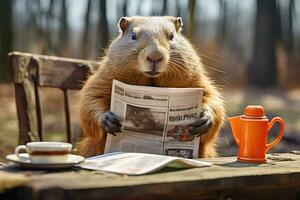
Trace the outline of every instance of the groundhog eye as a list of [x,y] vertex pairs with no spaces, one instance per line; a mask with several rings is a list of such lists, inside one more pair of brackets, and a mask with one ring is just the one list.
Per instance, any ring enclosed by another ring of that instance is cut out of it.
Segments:
[[131,39],[133,40],[137,40],[137,38],[136,33],[132,32],[134,33],[131,33]]
[[174,34],[172,33],[170,33],[169,38],[171,40],[173,40],[174,36]]

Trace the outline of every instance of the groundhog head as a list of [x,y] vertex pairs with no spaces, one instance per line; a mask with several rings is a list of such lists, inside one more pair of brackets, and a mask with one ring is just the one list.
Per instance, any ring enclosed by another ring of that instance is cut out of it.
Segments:
[[129,68],[140,72],[146,76],[154,78],[159,76],[165,72],[167,72],[172,64],[176,64],[176,61],[172,62],[171,56],[176,54],[176,49],[180,39],[180,32],[183,24],[181,17],[172,17],[168,16],[164,17],[122,17],[119,21],[119,25],[120,33],[117,39],[113,41],[108,51],[109,60],[114,60],[114,66],[117,62],[120,68],[124,67]]

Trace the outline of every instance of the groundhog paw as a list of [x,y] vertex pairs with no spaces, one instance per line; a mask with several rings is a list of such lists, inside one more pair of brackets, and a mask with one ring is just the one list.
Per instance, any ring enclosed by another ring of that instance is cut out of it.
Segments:
[[111,111],[107,111],[103,113],[101,117],[101,125],[106,131],[106,132],[111,134],[115,136],[117,135],[115,133],[121,132],[121,128],[122,126],[120,117],[119,117],[112,112]]
[[200,118],[196,120],[196,121],[189,125],[189,130],[190,134],[194,135],[195,136],[200,136],[205,133],[207,133],[209,129],[212,125],[213,120],[211,114],[205,109],[204,109],[200,116]]

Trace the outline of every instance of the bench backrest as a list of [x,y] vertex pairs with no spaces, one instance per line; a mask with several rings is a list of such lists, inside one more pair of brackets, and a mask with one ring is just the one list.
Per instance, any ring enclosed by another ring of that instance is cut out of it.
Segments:
[[30,141],[43,141],[42,114],[38,87],[48,87],[57,88],[63,91],[64,106],[66,126],[67,142],[71,142],[72,132],[71,134],[70,113],[68,94],[68,90],[79,90],[90,73],[97,69],[98,65],[97,61],[81,60],[57,57],[17,52],[13,52],[9,54],[10,66],[13,70],[13,78],[15,89],[15,95],[19,127],[19,144],[24,144]]

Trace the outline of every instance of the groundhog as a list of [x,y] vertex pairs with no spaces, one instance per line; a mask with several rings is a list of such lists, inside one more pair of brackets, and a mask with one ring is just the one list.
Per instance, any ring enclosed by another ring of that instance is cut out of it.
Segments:
[[216,156],[216,138],[223,122],[224,114],[223,100],[220,94],[209,77],[199,57],[189,41],[180,33],[183,25],[182,18],[169,16],[161,17],[147,17],[136,16],[132,17],[122,17],[119,21],[120,34],[110,45],[107,50],[105,55],[101,60],[99,69],[92,75],[88,79],[80,92],[80,124],[83,131],[83,136],[77,146],[79,154],[88,157],[104,153],[105,142],[107,133],[116,134],[120,131],[122,120],[110,111],[110,105],[112,84],[112,80],[115,79],[128,84],[147,86],[185,88],[194,87],[204,88],[203,101],[203,111],[195,123],[189,125],[191,134],[200,137],[199,153],[199,157],[212,157]]

